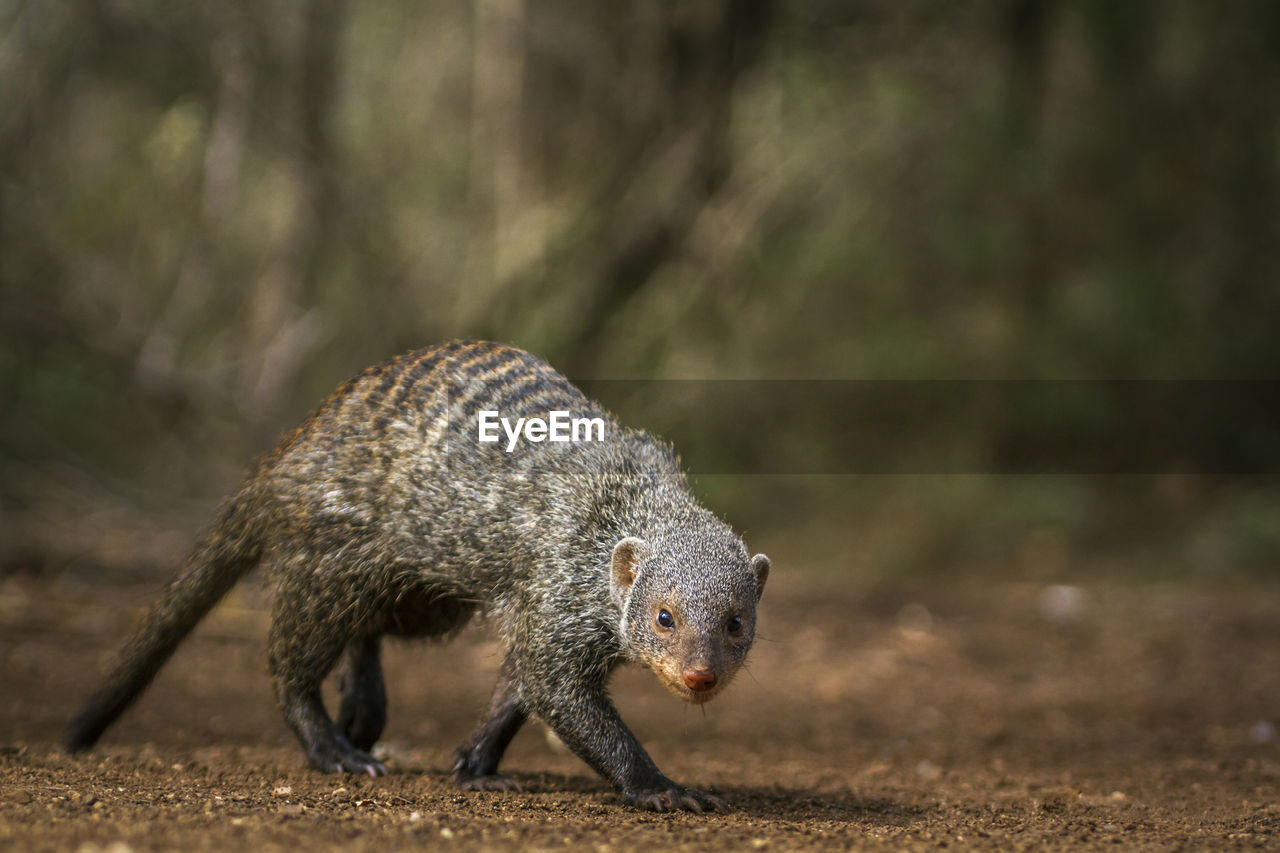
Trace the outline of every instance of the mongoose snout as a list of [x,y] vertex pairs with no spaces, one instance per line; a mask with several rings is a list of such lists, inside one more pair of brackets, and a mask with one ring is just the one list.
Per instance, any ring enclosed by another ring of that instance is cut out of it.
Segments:
[[703,669],[686,669],[683,674],[683,679],[686,686],[691,690],[698,692],[703,692],[712,689],[716,683],[717,679],[715,672]]

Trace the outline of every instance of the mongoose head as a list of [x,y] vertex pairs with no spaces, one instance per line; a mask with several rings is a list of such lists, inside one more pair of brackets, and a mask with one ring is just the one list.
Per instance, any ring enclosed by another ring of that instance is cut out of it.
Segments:
[[743,665],[755,635],[757,605],[769,574],[770,560],[762,553],[750,558],[741,540],[726,529],[694,537],[649,541],[631,536],[618,541],[612,553],[611,594],[620,611],[620,630],[630,655],[651,668],[668,690],[697,705],[713,698]]

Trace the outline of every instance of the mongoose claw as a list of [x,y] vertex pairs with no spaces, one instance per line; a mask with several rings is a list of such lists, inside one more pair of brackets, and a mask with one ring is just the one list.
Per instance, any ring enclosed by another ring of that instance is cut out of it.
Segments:
[[366,775],[375,778],[387,775],[388,771],[383,763],[363,753],[345,757],[338,763],[337,771],[355,775]]
[[522,793],[525,788],[517,781],[507,776],[496,774],[477,776],[471,776],[457,773],[454,780],[461,790],[471,791],[510,792]]
[[388,771],[384,764],[366,753],[356,751],[353,755],[344,758],[342,763],[344,772],[355,774],[365,774],[375,778],[387,775]]
[[661,812],[684,810],[700,813],[714,811],[724,813],[732,810],[728,803],[719,797],[699,790],[677,786],[659,790],[641,790],[622,795],[623,803],[640,809]]
[[356,775],[367,775],[374,778],[387,775],[388,771],[385,765],[367,753],[353,748],[340,751],[336,749],[325,750],[323,755],[316,753],[320,750],[312,751],[311,762],[316,768],[327,773],[344,773]]

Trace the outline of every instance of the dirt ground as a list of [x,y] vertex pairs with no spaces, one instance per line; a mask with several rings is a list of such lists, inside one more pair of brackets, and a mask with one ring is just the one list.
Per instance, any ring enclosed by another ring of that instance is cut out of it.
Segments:
[[386,779],[342,778],[310,771],[275,710],[264,668],[265,611],[252,585],[233,594],[183,647],[142,701],[87,756],[67,757],[55,747],[59,730],[105,667],[154,590],[18,576],[0,583],[0,848],[16,850],[289,849],[623,850],[960,849],[1279,849],[1280,837],[1280,588],[1275,583],[1167,585],[1091,582],[1075,587],[979,582],[861,586],[775,574],[763,604],[761,633],[749,672],[704,710],[680,704],[644,672],[624,672],[615,689],[620,710],[668,776],[721,794],[736,809],[728,815],[646,814],[620,807],[606,785],[534,723],[516,738],[505,765],[527,792],[464,794],[450,786],[450,754],[478,716],[497,666],[497,646],[481,631],[469,631],[450,645],[397,645],[387,650],[391,716],[382,751],[393,771]]

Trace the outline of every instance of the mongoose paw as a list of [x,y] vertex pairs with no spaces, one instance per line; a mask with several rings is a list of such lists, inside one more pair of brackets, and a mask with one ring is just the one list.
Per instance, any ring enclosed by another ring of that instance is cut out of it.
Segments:
[[387,775],[387,769],[385,765],[366,752],[348,746],[344,748],[337,744],[322,746],[318,746],[310,750],[310,759],[313,766],[325,773],[345,773],[378,777]]
[[524,790],[522,785],[514,779],[507,776],[496,774],[473,776],[458,772],[455,776],[455,781],[460,789],[468,791],[489,791],[522,793]]
[[732,811],[730,805],[719,797],[699,790],[677,786],[660,789],[645,789],[624,793],[621,798],[625,804],[644,810],[661,812],[685,810],[701,813],[713,811],[722,812]]

